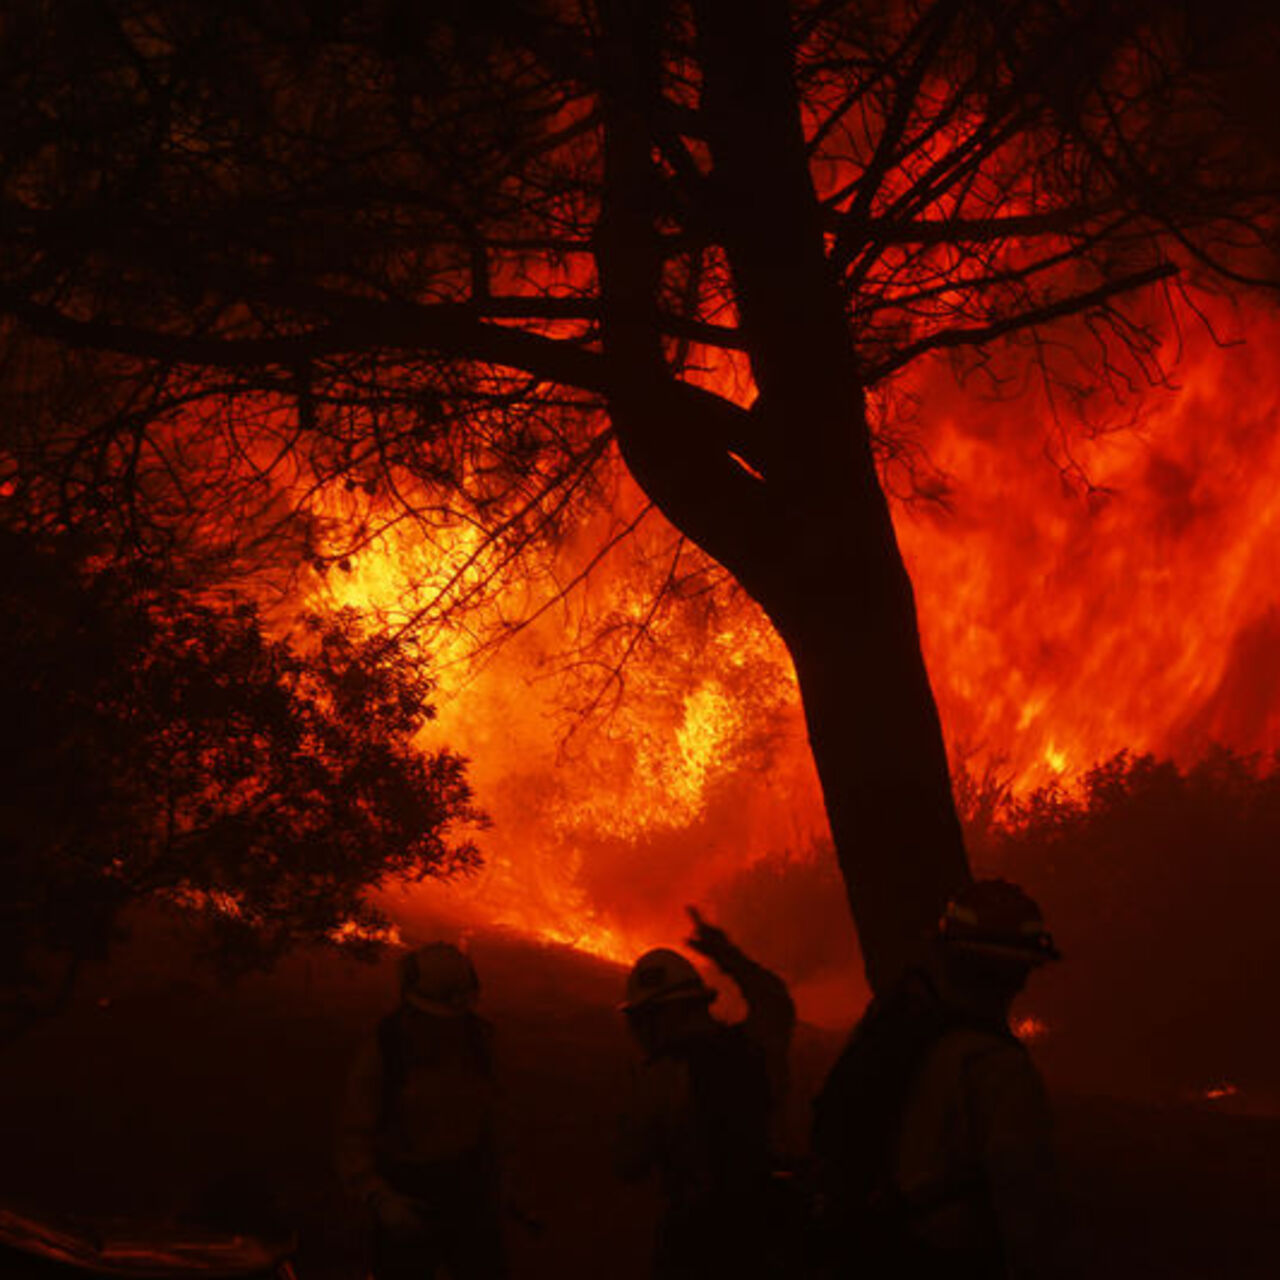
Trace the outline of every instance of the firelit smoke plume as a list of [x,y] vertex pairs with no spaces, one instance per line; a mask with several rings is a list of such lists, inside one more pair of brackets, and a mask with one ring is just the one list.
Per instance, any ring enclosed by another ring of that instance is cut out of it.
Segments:
[[1274,429],[1280,410],[1279,320],[1259,311],[1231,314],[1225,308],[1213,318],[1219,335],[1248,337],[1247,344],[1223,349],[1203,328],[1190,331],[1174,375],[1177,389],[1146,391],[1132,426],[1068,440],[1057,436],[1044,399],[1021,398],[1001,404],[960,400],[938,379],[922,389],[921,421],[933,459],[955,478],[949,511],[918,509],[898,524],[919,600],[926,652],[951,745],[997,762],[1022,786],[1073,775],[1122,748],[1190,759],[1216,741],[1249,752],[1280,747],[1280,668],[1275,661],[1280,587],[1280,443]]
[[[1248,333],[1248,345],[1221,347],[1204,329],[1185,334],[1176,387],[1146,390],[1127,405],[1086,404],[1105,422],[1137,415],[1124,429],[1061,435],[1043,390],[993,398],[958,389],[949,371],[938,365],[915,381],[918,427],[934,475],[947,478],[945,502],[921,498],[898,507],[898,528],[915,584],[929,664],[954,756],[975,769],[990,765],[1023,789],[1055,778],[1065,782],[1124,747],[1193,759],[1215,740],[1247,752],[1280,747],[1280,669],[1273,658],[1280,633],[1280,435],[1273,429],[1280,410],[1280,319],[1266,313],[1214,318],[1218,334]],[[495,822],[484,838],[488,866],[473,882],[413,889],[437,911],[479,924],[501,924],[621,959],[680,936],[686,901],[732,901],[751,889],[742,872],[769,857],[812,858],[826,829],[789,662],[763,617],[742,595],[701,597],[650,617],[653,581],[620,554],[595,571],[587,607],[597,622],[637,637],[618,680],[598,653],[565,657],[565,613],[548,613],[460,681],[451,660],[467,646],[460,638],[441,647],[440,738],[470,755],[477,793]],[[336,602],[386,607],[434,568],[438,549],[387,540],[331,579]],[[805,925],[836,965],[849,960],[851,927],[841,901],[827,919]],[[636,535],[651,552],[672,537],[654,514]],[[565,698],[596,705],[581,725],[564,719]],[[819,978],[823,965],[808,955],[804,977]]]

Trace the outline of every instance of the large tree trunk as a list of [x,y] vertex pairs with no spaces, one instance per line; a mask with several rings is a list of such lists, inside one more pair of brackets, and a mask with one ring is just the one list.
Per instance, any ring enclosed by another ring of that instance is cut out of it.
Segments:
[[887,515],[875,531],[838,507],[814,514],[802,537],[789,544],[794,573],[760,597],[793,657],[834,843],[873,990],[882,990],[919,955],[926,933],[935,926],[945,898],[969,875],[953,800],[941,727],[919,643],[913,595]]
[[653,121],[660,116],[661,4],[655,0],[602,0],[605,140],[604,202],[597,240],[606,354],[612,366],[611,414],[623,456],[638,481],[678,528],[724,565],[769,614],[793,656],[833,836],[872,987],[881,991],[912,960],[947,895],[968,875],[939,719],[922,657],[912,592],[873,459],[862,387],[841,297],[827,260],[793,81],[788,7],[783,0],[694,0],[703,80],[701,109],[713,158],[711,217],[732,269],[734,295],[760,398],[749,415],[723,422],[673,401],[657,313],[663,261],[656,230],[663,211],[653,166]]

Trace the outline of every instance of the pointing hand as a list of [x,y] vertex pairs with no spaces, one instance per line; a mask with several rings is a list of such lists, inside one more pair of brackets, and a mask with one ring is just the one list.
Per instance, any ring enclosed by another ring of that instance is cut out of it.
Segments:
[[694,927],[692,934],[686,940],[688,946],[711,959],[715,960],[733,947],[727,934],[717,926],[704,919],[696,906],[688,905],[686,911]]

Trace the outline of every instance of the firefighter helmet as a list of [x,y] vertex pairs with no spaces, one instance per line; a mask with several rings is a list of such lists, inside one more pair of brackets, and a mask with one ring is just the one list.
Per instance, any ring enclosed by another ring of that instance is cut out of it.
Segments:
[[404,957],[401,967],[402,992],[407,1003],[424,1011],[449,1016],[458,1016],[468,1011],[474,1004],[479,992],[479,980],[471,960],[454,945],[443,942],[434,942],[415,949]]
[[966,952],[987,955],[1036,965],[1061,958],[1046,926],[1040,908],[1019,886],[1000,879],[974,881],[957,892],[948,903],[939,924],[939,936],[946,945]]
[[641,1009],[682,1000],[694,1000],[708,1004],[716,998],[716,991],[705,983],[694,965],[680,953],[667,948],[657,948],[644,953],[635,963],[627,979],[624,1002],[620,1007],[623,1012],[631,1013]]

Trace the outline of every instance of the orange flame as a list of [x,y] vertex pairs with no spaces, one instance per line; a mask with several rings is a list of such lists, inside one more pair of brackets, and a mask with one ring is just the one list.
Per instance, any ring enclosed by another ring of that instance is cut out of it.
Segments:
[[[1055,460],[1045,450],[1047,404],[1032,397],[989,404],[964,396],[939,367],[916,376],[923,444],[950,481],[950,504],[898,507],[899,532],[916,587],[929,665],[953,750],[995,765],[1020,787],[1073,776],[1126,746],[1188,759],[1215,739],[1247,751],[1280,747],[1280,668],[1271,656],[1280,637],[1280,434],[1274,427],[1280,404],[1280,318],[1259,312],[1248,317],[1250,345],[1223,350],[1204,333],[1186,335],[1179,391],[1153,390],[1134,429],[1078,439]],[[562,624],[549,613],[460,681],[463,638],[443,636],[435,648],[441,714],[428,734],[469,754],[477,794],[496,822],[485,838],[487,866],[465,884],[418,886],[392,909],[410,921],[418,911],[509,927],[618,960],[682,936],[682,903],[701,900],[734,872],[779,849],[802,853],[826,830],[790,666],[777,639],[752,603],[737,597],[706,627],[677,617],[626,671],[627,692],[611,719],[565,740],[556,712],[569,677],[550,657],[564,647]],[[388,609],[442,570],[441,553],[399,533],[355,558],[349,573],[330,574],[329,601]],[[637,619],[648,603],[641,584],[615,557],[593,589],[596,604],[619,618]],[[476,549],[461,533],[444,558],[459,563]],[[654,546],[671,533],[649,525]]]
[[1280,383],[1273,360],[1280,324],[1273,316],[1254,315],[1247,347],[1222,352],[1203,334],[1190,334],[1179,392],[1151,392],[1138,427],[1078,442],[1073,455],[1095,488],[1071,487],[1045,459],[1042,433],[1024,429],[1025,405],[943,405],[928,439],[936,462],[957,477],[953,513],[916,515],[899,523],[920,601],[925,645],[950,739],[999,760],[1021,786],[1072,776],[1125,746],[1188,759],[1216,740],[1244,750],[1272,751],[1280,745],[1280,675],[1267,653],[1280,635],[1280,432]]
[[1014,1020],[1012,1024],[1012,1030],[1019,1040],[1028,1043],[1043,1039],[1049,1034],[1049,1027],[1047,1023],[1033,1015],[1025,1015]]
[[1237,1096],[1239,1091],[1235,1085],[1227,1082],[1223,1082],[1204,1089],[1202,1096],[1205,1100],[1216,1101]]

